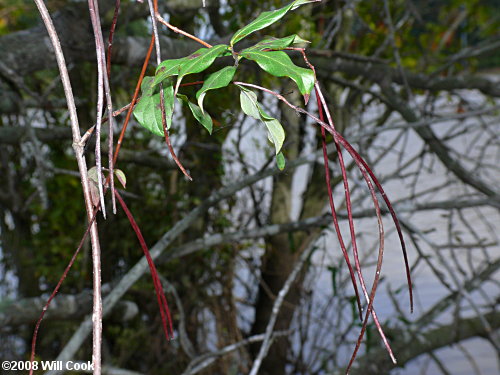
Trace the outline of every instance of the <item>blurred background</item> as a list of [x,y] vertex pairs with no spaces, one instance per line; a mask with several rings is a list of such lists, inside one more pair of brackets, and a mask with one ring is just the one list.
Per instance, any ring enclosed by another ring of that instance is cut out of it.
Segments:
[[[297,34],[311,43],[306,47],[338,129],[371,166],[393,203],[404,232],[414,284],[415,310],[411,315],[403,259],[393,223],[383,206],[386,246],[382,275],[374,306],[399,363],[393,366],[371,319],[351,374],[418,374],[491,375],[500,373],[499,249],[500,208],[500,3],[495,0],[428,0],[322,1],[290,11],[281,21],[244,39],[241,48],[270,35],[280,37]],[[273,96],[257,93],[267,112],[280,120],[286,131],[284,151],[288,166],[281,172],[275,166],[273,145],[268,142],[265,126],[241,114],[236,86],[209,93],[204,104],[216,124],[211,136],[178,104],[170,135],[177,154],[195,181],[188,182],[172,161],[164,142],[131,120],[117,165],[127,176],[127,190],[120,190],[150,246],[163,250],[157,264],[173,316],[176,339],[166,342],[149,271],[133,284],[104,320],[103,351],[104,374],[247,374],[262,344],[262,335],[272,317],[276,318],[272,345],[258,374],[344,374],[361,328],[353,289],[330,218],[319,127],[312,121],[278,102]],[[35,322],[87,227],[82,191],[72,147],[67,107],[52,49],[34,2],[26,0],[0,0],[0,360],[27,360]],[[70,72],[82,134],[95,123],[97,85],[94,41],[86,1],[47,0]],[[210,0],[159,0],[160,13],[172,24],[213,44],[227,43],[233,33],[263,11],[282,7],[288,1]],[[87,242],[43,321],[38,339],[37,360],[55,360],[92,308],[92,278],[90,246]],[[113,44],[111,87],[116,110],[129,103],[150,41],[151,27],[147,2],[122,1]],[[105,297],[142,257],[142,251],[123,211],[98,221],[102,253],[103,291]],[[378,249],[378,230],[371,199],[363,179],[349,155],[345,153],[363,273],[371,287]],[[241,63],[235,79],[268,87],[298,106],[305,106],[294,82],[261,72],[253,62]],[[200,45],[161,26],[162,59],[183,57],[198,49]],[[334,146],[329,154],[334,196],[345,240],[351,253],[344,192]],[[159,240],[198,206],[204,209],[168,247]],[[109,33],[115,6],[113,1],[99,1],[105,36]],[[293,270],[300,270],[278,312],[272,310],[277,297]],[[91,360],[91,339],[87,337],[72,355],[72,360]],[[218,200],[208,199],[224,187],[234,191]],[[94,163],[94,138],[86,152],[88,165]],[[181,91],[193,99],[199,86],[187,86]],[[305,67],[301,53],[290,51],[294,63]],[[207,72],[218,70],[229,60],[220,59]],[[184,83],[204,79],[201,74],[186,77]],[[125,115],[116,116],[118,135]],[[318,113],[313,99],[305,109]],[[154,75],[154,57],[147,74]]]

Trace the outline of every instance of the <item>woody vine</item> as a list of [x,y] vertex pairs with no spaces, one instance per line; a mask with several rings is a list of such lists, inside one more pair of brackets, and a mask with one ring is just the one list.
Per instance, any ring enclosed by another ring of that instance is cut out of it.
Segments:
[[[266,38],[249,47],[239,50],[237,44],[251,34],[279,21],[290,11],[317,0],[296,0],[277,10],[265,12],[235,33],[228,44],[211,45],[170,25],[159,15],[157,1],[149,0],[153,31],[150,45],[132,100],[126,108],[127,115],[115,149],[113,139],[114,115],[109,82],[112,40],[119,7],[117,3],[107,51],[104,47],[97,0],[89,0],[89,7],[96,43],[98,74],[98,87],[96,124],[84,136],[80,136],[76,111],[62,51],[56,33],[42,0],[35,0],[43,18],[55,50],[66,95],[72,126],[74,147],[83,187],[89,225],[75,254],[50,298],[37,324],[33,338],[31,360],[34,360],[37,334],[43,315],[62,283],[86,237],[90,234],[93,252],[94,289],[93,330],[93,354],[94,374],[101,374],[101,345],[103,304],[100,293],[100,255],[96,218],[99,211],[106,217],[104,196],[107,190],[111,190],[113,212],[116,212],[116,199],[125,212],[143,250],[151,271],[160,310],[163,329],[167,340],[174,336],[173,324],[161,283],[153,262],[157,254],[150,254],[140,230],[125,202],[113,185],[115,176],[125,187],[126,180],[125,173],[115,167],[127,125],[133,113],[139,124],[154,134],[164,138],[173,159],[187,178],[192,179],[176,155],[170,141],[169,130],[175,126],[173,119],[176,103],[187,106],[197,121],[211,134],[213,129],[213,120],[203,102],[208,94],[235,84],[240,91],[239,100],[243,113],[259,121],[266,127],[269,141],[274,148],[277,167],[282,170],[287,168],[282,149],[285,139],[285,126],[266,112],[258,101],[256,91],[266,92],[296,111],[312,118],[321,128],[326,182],[332,220],[356,296],[356,303],[362,326],[347,369],[351,367],[362,342],[371,315],[388,354],[395,364],[396,359],[373,307],[383,261],[384,247],[384,232],[381,209],[376,192],[380,193],[390,213],[400,239],[410,294],[410,309],[413,310],[412,286],[405,244],[398,219],[387,195],[370,167],[353,147],[336,129],[313,67],[308,60],[304,46],[307,42],[296,34],[280,38]],[[370,288],[360,266],[347,172],[343,157],[343,150],[350,155],[362,175],[371,196],[378,223],[379,245],[376,271]],[[293,105],[282,94],[255,84],[238,80],[238,66],[253,60],[266,74],[294,81],[306,105],[314,91],[318,112],[317,116],[300,107]],[[327,150],[327,133],[331,135],[336,149],[344,186],[352,254],[347,251],[346,243],[341,233],[332,193],[330,171]],[[158,22],[205,45],[187,57],[162,61],[158,33]],[[183,78],[191,74],[202,73],[220,58],[232,56],[232,63],[209,75],[202,81],[194,99],[182,93],[183,86]],[[87,170],[83,149],[91,133],[96,135],[96,166]],[[107,170],[102,167],[100,146],[101,126],[106,120],[109,125],[108,135],[109,153]],[[255,374],[270,345],[270,337],[266,337],[250,373]],[[156,48],[157,66],[155,76],[144,76],[153,48]],[[299,51],[307,68],[296,65],[285,51]],[[362,304],[360,294],[366,299]]]

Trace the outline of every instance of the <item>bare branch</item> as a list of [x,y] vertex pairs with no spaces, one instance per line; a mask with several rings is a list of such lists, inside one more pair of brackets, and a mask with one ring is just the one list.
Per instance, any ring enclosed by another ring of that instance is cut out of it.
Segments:
[[[54,50],[62,81],[68,107],[73,137],[73,146],[79,169],[83,190],[88,221],[91,222],[93,217],[93,207],[90,193],[86,162],[83,153],[83,144],[81,144],[81,139],[75,103],[67,68],[66,64],[57,33],[51,19],[46,7],[42,0],[34,0],[37,6],[48,32]],[[98,238],[97,225],[95,221],[91,226],[90,232],[93,258],[95,261],[100,259],[100,247]],[[100,273],[94,274],[94,285],[101,285]],[[100,311],[94,311],[94,318],[98,318]],[[31,357],[32,362],[34,358],[34,346],[34,342]],[[95,266],[100,270],[100,264],[98,260]],[[97,307],[101,306],[97,303]]]

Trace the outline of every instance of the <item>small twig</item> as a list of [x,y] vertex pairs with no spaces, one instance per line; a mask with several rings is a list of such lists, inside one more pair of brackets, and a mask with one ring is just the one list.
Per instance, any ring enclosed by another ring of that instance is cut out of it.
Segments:
[[110,78],[111,68],[111,56],[113,41],[113,39],[116,27],[119,12],[120,6],[120,0],[116,0],[115,3],[115,7],[114,14],[110,30],[108,40],[107,61],[107,71],[108,79]]
[[[101,155],[100,142],[100,133],[102,117],[104,94],[104,86],[106,86],[106,98],[109,109],[110,105],[109,83],[106,85],[107,79],[103,40],[100,24],[100,18],[98,5],[96,0],[88,0],[88,4],[95,42],[96,48],[98,79],[98,94],[96,128],[96,145],[95,152],[97,172],[98,187],[100,199],[100,206],[104,218],[106,218],[106,214],[103,189]],[[102,306],[101,283],[101,266],[100,253],[92,253],[93,283],[93,314],[92,318],[93,332],[92,350],[93,370],[93,375],[101,375],[102,349]],[[112,109],[108,112],[112,115]],[[110,124],[112,120],[112,116],[110,116]]]
[[[191,361],[187,368],[181,375],[193,375],[199,372],[214,362],[217,358],[236,350],[242,347],[256,342],[263,341],[265,337],[265,334],[259,334],[247,338],[243,340],[233,344],[228,345],[225,347],[217,351],[204,354],[198,357]],[[273,333],[272,338],[273,339],[277,337],[286,336],[290,334],[290,331],[277,331]]]
[[104,198],[102,172],[101,149],[100,140],[103,108],[104,104],[104,85],[103,81],[104,77],[102,55],[100,52],[103,47],[99,36],[99,29],[98,25],[99,13],[94,0],[88,0],[88,4],[93,30],[96,48],[97,68],[97,98],[96,121],[95,133],[96,137],[95,154],[97,173],[97,180],[100,202],[103,217],[106,218],[106,212]]
[[[160,83],[160,105],[162,116],[162,122],[164,133],[165,141],[168,147],[170,153],[174,161],[178,166],[185,176],[192,182],[192,178],[183,166],[178,158],[175,153],[170,141],[166,121],[165,109],[164,96],[164,92],[162,83]],[[157,0],[148,0],[153,27],[153,33],[155,40],[156,60],[158,66],[161,62],[161,50],[160,46],[158,30],[157,25],[157,18],[159,17]]]
[[160,14],[156,11],[156,20],[157,20],[164,25],[174,32],[185,36],[203,45],[208,48],[212,48],[212,45],[200,39],[195,36],[180,29],[172,25],[162,18]]
[[[101,62],[103,66],[101,70],[103,77],[104,89],[107,105],[107,110],[110,117],[108,121],[108,164],[109,174],[105,183],[109,183],[113,192],[114,186],[114,168],[112,160],[113,152],[113,137],[114,121],[112,105],[111,89],[107,72],[105,49],[100,20],[98,4],[97,0],[93,0],[95,11],[97,15],[96,19],[96,23],[99,41],[99,52],[101,55]],[[115,197],[112,193],[112,205],[113,213],[116,214],[116,204]],[[103,204],[101,201],[101,208]]]
[[399,71],[402,78],[404,87],[407,94],[410,102],[414,102],[415,100],[412,92],[410,88],[406,74],[402,64],[401,56],[400,55],[398,46],[396,44],[396,31],[393,23],[388,0],[384,0],[384,11],[386,15],[388,27],[389,27],[389,34],[390,38],[389,38],[397,65]]

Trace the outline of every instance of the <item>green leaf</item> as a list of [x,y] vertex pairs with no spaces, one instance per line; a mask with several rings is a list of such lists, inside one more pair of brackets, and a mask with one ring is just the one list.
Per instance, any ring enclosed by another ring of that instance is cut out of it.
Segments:
[[240,101],[241,107],[244,113],[249,116],[255,119],[260,120],[261,118],[258,101],[257,100],[257,96],[254,92],[243,87],[238,85],[241,90],[240,95]]
[[263,122],[268,131],[268,137],[270,141],[275,146],[276,154],[280,153],[285,137],[285,132],[282,126],[278,120],[268,115],[261,107],[257,100],[257,96],[253,91],[249,90],[242,86],[238,85],[241,90],[240,95],[240,102],[242,110],[245,114]]
[[[159,136],[164,137],[164,133],[162,119],[162,115],[160,105],[160,94],[155,92],[156,86],[155,88],[154,77],[144,77],[141,87],[142,93],[141,99],[134,109],[134,115],[139,124],[150,131],[154,134]],[[173,94],[173,88],[172,81],[168,80],[163,88],[164,94],[164,98],[166,121],[167,129],[171,127],[174,107]]]
[[188,98],[188,97],[182,94],[177,94],[177,96],[182,102],[187,103],[191,111],[198,122],[199,122],[208,130],[209,134],[212,134],[213,126],[213,124],[211,116],[207,113],[202,111],[200,107],[194,103],[190,102]]
[[218,57],[225,54],[228,50],[229,47],[226,45],[220,44],[222,45],[217,45],[210,48],[202,48],[192,54],[188,56],[181,62],[176,86],[174,91],[177,93],[180,84],[184,76],[191,74],[198,73],[203,71],[209,67],[214,61]]
[[279,152],[276,156],[276,162],[279,170],[283,170],[285,168],[286,162],[285,158],[282,152]]
[[292,11],[293,10],[297,8],[302,5],[304,5],[309,3],[318,2],[322,0],[298,0],[296,1],[295,1],[292,7]]
[[159,64],[156,70],[154,84],[157,84],[169,77],[179,75],[179,83],[185,75],[200,72],[208,68],[218,56],[229,54],[227,45],[217,45],[210,48],[201,48],[195,52],[188,56],[183,58],[166,60]]
[[263,119],[263,121],[266,126],[268,130],[268,137],[270,141],[274,144],[277,155],[279,153],[282,147],[283,143],[285,139],[285,132],[280,122],[277,119],[273,118],[271,119]]
[[294,34],[283,38],[273,38],[273,37],[262,40],[253,46],[247,48],[241,51],[241,53],[249,52],[253,51],[274,50],[279,50],[284,49],[291,46],[299,44],[310,43],[310,42],[305,40],[301,38],[298,35]]
[[254,32],[262,29],[274,23],[283,17],[289,10],[294,9],[301,5],[316,1],[314,0],[296,0],[291,3],[279,9],[272,11],[267,11],[262,13],[254,20],[247,25],[240,29],[235,33],[231,39],[230,44],[231,47],[236,43],[244,38],[250,34]]
[[246,58],[255,61],[262,69],[271,74],[278,77],[288,77],[295,81],[307,104],[307,102],[311,91],[314,86],[315,78],[312,70],[296,66],[287,54],[281,51],[270,51],[266,52],[260,51],[250,51],[240,54]]
[[154,85],[158,84],[167,78],[171,76],[179,74],[180,66],[186,59],[186,57],[177,59],[166,60],[159,64],[159,66],[157,67],[154,79]]
[[233,78],[236,71],[236,66],[228,66],[208,76],[200,90],[196,93],[196,97],[198,101],[198,105],[204,113],[203,105],[203,101],[207,91],[221,88],[226,87],[230,83]]
[[121,169],[114,169],[114,172],[115,176],[119,181],[122,184],[123,188],[126,188],[126,177],[124,173]]

